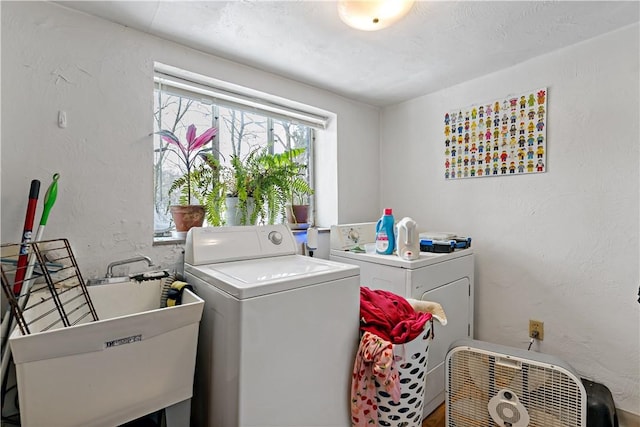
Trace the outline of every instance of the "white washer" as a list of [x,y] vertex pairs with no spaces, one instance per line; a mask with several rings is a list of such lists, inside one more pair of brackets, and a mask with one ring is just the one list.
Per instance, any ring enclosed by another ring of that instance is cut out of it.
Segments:
[[359,335],[359,270],[356,266],[297,255],[295,239],[286,225],[269,226],[193,228],[188,234],[185,249],[185,277],[205,303],[200,327],[193,402],[193,425],[214,427],[261,426],[295,427],[316,425],[342,427],[350,425],[350,382]]
[[423,415],[426,416],[444,402],[445,358],[450,344],[458,339],[473,338],[474,294],[474,256],[471,248],[441,254],[421,251],[419,259],[412,261],[405,260],[395,255],[379,255],[375,253],[364,253],[351,251],[356,246],[363,248],[365,244],[375,242],[375,222],[332,226],[330,260],[359,265],[361,285],[374,289],[386,290],[405,297],[436,302],[440,303],[446,312],[448,322],[445,327],[434,321],[434,338],[429,349],[425,403]]

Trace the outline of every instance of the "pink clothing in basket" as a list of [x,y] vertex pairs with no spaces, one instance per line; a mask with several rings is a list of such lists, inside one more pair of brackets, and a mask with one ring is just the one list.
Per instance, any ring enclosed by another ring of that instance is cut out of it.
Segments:
[[365,332],[361,339],[359,348],[355,360],[352,378],[351,403],[351,410],[352,426],[356,427],[367,426],[377,426],[378,416],[378,409],[376,401],[377,388],[375,384],[376,380],[384,390],[390,394],[394,401],[398,401],[400,397],[400,388],[398,371],[395,366],[392,343],[381,338],[370,332]]

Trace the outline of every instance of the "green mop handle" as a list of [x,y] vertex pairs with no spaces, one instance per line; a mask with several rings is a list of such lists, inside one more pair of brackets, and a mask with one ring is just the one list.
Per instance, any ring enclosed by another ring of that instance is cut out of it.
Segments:
[[57,182],[59,178],[59,173],[55,173],[53,176],[53,181],[49,187],[47,191],[45,196],[43,212],[41,217],[40,226],[45,226],[47,222],[50,212],[56,200],[57,196],[57,191],[58,187]]

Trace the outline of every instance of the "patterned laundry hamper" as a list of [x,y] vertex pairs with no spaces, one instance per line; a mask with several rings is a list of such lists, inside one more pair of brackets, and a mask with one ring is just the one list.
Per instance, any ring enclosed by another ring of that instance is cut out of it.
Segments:
[[393,401],[390,396],[378,382],[376,382],[377,394],[376,398],[378,406],[378,425],[384,427],[420,427],[423,413],[427,370],[428,354],[429,346],[433,337],[433,318],[425,324],[424,331],[413,340],[404,344],[393,344],[394,359],[398,368],[400,387],[400,402]]

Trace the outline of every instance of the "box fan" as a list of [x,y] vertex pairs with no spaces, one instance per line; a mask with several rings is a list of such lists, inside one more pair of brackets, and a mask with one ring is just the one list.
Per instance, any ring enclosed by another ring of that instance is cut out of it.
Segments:
[[528,427],[586,427],[587,395],[581,379],[567,363],[549,355],[473,340],[458,340],[451,345],[446,357],[446,427]]

